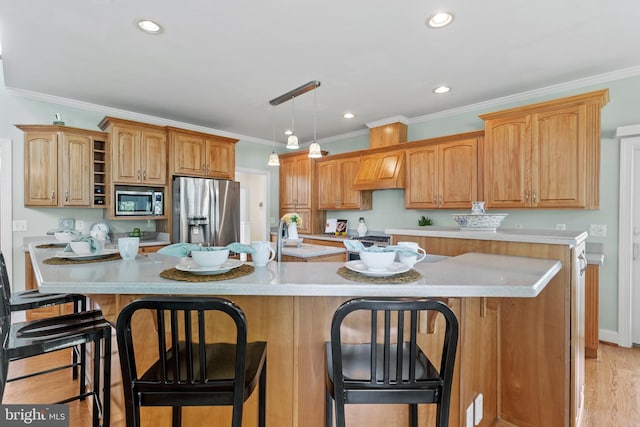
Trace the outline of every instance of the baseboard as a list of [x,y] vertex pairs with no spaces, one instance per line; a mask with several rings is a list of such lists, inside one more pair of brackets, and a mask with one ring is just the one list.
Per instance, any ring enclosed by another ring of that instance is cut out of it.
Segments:
[[618,339],[618,332],[616,331],[604,329],[600,329],[599,332],[599,340],[605,342],[615,344],[619,344]]

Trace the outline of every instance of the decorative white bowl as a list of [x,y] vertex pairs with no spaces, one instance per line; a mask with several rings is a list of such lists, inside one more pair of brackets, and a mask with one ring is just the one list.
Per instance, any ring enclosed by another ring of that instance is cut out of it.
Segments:
[[216,268],[220,266],[226,262],[229,254],[229,250],[220,248],[221,249],[207,250],[191,251],[191,256],[197,265],[204,268]]
[[72,241],[68,243],[71,247],[72,251],[78,255],[89,255],[91,254],[91,250],[90,243],[87,241]]
[[388,267],[394,262],[396,255],[396,251],[376,252],[364,251],[360,251],[359,253],[361,261],[366,265],[369,271],[387,271]]
[[452,214],[453,219],[457,222],[461,230],[486,231],[496,231],[508,214],[504,213],[486,213],[484,214]]

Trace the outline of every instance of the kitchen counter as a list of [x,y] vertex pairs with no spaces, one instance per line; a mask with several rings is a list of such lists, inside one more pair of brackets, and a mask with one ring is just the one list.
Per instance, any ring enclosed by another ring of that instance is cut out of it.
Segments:
[[462,230],[456,227],[441,227],[427,226],[429,227],[411,228],[389,228],[384,230],[385,234],[427,237],[437,237],[459,239],[489,240],[494,241],[548,244],[557,245],[567,245],[572,248],[586,240],[588,233],[583,231],[557,230],[519,229],[499,228],[494,232]]
[[447,258],[439,262],[419,263],[413,268],[422,274],[422,278],[414,282],[405,284],[373,284],[346,280],[334,272],[345,263],[284,263],[270,262],[267,267],[259,267],[250,275],[232,280],[212,282],[177,282],[162,278],[158,274],[163,270],[174,267],[179,262],[178,258],[155,253],[140,255],[133,261],[115,261],[68,265],[46,265],[42,261],[55,255],[55,250],[37,248],[32,244],[30,250],[35,275],[41,290],[45,292],[66,292],[120,294],[150,293],[155,294],[195,294],[297,296],[373,296],[504,297],[536,297],[561,268],[560,261],[473,253]]
[[[520,402],[517,396],[500,395],[494,385],[486,386],[480,379],[515,373],[509,358],[497,358],[497,342],[523,349],[532,339],[527,333],[505,339],[501,337],[502,329],[496,327],[496,319],[504,317],[506,321],[541,329],[535,336],[545,338],[538,344],[545,352],[553,342],[552,336],[558,329],[557,322],[530,321],[549,317],[550,303],[562,306],[556,299],[557,275],[562,269],[561,261],[520,256],[467,253],[433,262],[420,262],[414,267],[423,277],[413,283],[395,284],[353,282],[335,273],[344,263],[271,262],[244,277],[218,282],[179,282],[158,277],[161,271],[175,266],[180,259],[156,253],[139,255],[132,261],[114,261],[69,265],[47,265],[42,262],[57,252],[51,249],[38,249],[32,243],[30,253],[40,290],[47,292],[79,292],[87,295],[91,303],[98,305],[109,320],[114,322],[124,305],[142,296],[186,294],[223,296],[238,304],[246,315],[250,340],[262,340],[269,343],[267,396],[276,397],[267,399],[267,425],[287,427],[320,427],[324,426],[323,403],[325,390],[324,369],[324,343],[328,339],[332,316],[338,306],[350,298],[360,296],[383,296],[438,297],[453,309],[461,325],[450,415],[450,427],[464,427],[464,410],[471,398],[469,393],[482,393],[484,397],[484,417],[491,426],[498,415],[498,406]],[[366,426],[408,425],[406,408],[374,405],[351,405],[346,415]],[[426,315],[418,338],[421,348],[434,349],[441,342],[444,331],[439,322]],[[199,409],[197,420],[188,416],[182,424],[186,427],[199,426],[204,418],[212,425],[230,425],[229,412],[213,406]],[[543,405],[560,400],[548,390],[546,379],[550,377],[557,382],[556,370],[547,371],[538,365],[534,371],[543,381],[529,383],[526,388],[537,396],[549,396]],[[149,356],[143,360],[152,360],[151,352],[158,347],[151,341],[153,322],[140,322],[133,325],[135,335],[146,341],[140,347],[149,349]],[[256,419],[256,405],[246,405],[246,418]],[[235,330],[215,332],[220,340],[230,339]],[[122,394],[117,376],[113,381],[114,395]],[[536,356],[535,360],[549,365],[556,357],[548,359]],[[433,417],[433,405],[424,411]],[[563,425],[553,421],[543,425]],[[509,310],[503,316],[503,306]]]
[[[23,247],[25,252],[29,252],[29,246],[31,243],[38,244],[49,244],[62,243],[53,236],[47,235],[43,236],[32,236],[23,238]],[[170,245],[168,233],[159,232],[155,238],[141,240],[139,245],[140,247]],[[111,242],[104,246],[111,248],[117,247],[117,237],[111,240]]]

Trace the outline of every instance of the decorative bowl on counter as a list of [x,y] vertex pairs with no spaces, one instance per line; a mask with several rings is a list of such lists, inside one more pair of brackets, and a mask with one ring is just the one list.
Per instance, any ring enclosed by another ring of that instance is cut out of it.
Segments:
[[371,251],[361,250],[359,253],[361,261],[365,264],[370,271],[386,271],[387,269],[395,260],[396,255],[395,251]]
[[470,231],[491,231],[495,232],[496,230],[501,224],[508,214],[504,213],[494,213],[476,214],[473,213],[469,214],[452,214],[453,218],[460,227],[461,230]]
[[213,247],[208,250],[191,251],[191,256],[197,265],[204,268],[215,268],[219,267],[227,261],[229,253],[229,250],[223,247]]

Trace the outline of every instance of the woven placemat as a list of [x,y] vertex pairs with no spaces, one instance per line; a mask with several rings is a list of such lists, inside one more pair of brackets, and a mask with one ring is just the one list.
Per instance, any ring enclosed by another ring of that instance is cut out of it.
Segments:
[[115,253],[109,255],[102,258],[92,259],[75,259],[55,257],[43,260],[43,264],[54,265],[61,265],[84,264],[91,263],[104,262],[122,259],[119,253]]
[[160,273],[161,277],[172,280],[191,282],[201,282],[218,281],[234,279],[248,275],[254,272],[255,269],[252,265],[244,264],[227,272],[219,274],[205,275],[199,275],[184,271],[179,270],[175,268],[164,270]]
[[342,266],[337,271],[338,275],[346,279],[354,281],[376,284],[400,284],[413,282],[422,278],[422,274],[412,268],[406,272],[384,277],[379,277],[367,276]]
[[51,243],[47,244],[41,244],[36,246],[36,248],[40,249],[44,249],[61,248],[65,247],[68,245],[65,243]]

